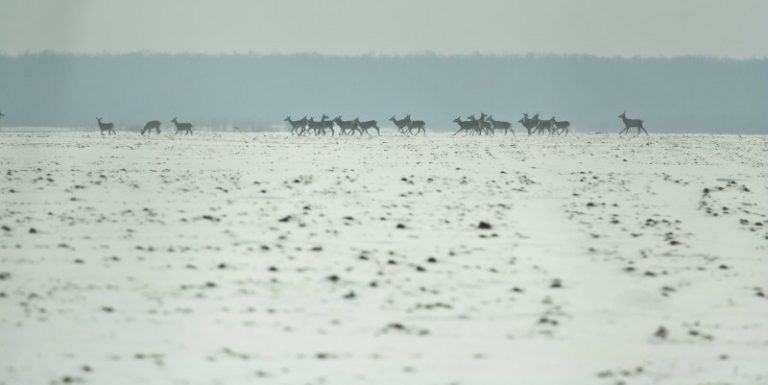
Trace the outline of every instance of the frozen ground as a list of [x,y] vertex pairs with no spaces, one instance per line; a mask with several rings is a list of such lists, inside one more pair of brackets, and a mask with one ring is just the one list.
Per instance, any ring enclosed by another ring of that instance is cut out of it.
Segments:
[[0,142],[0,384],[552,384],[768,384],[768,136],[659,135],[619,138],[615,134],[560,137],[456,137],[435,134],[425,137],[301,138],[280,134],[198,134],[193,137],[140,138],[136,133],[103,138],[96,133],[3,133]]

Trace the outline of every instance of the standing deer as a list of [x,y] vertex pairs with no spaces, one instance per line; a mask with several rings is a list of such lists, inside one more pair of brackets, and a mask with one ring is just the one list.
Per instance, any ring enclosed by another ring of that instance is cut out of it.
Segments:
[[523,114],[523,118],[521,118],[518,122],[525,127],[529,136],[531,135],[533,131],[532,130],[537,126],[538,122],[536,120],[529,118],[527,112]]
[[193,124],[189,123],[178,122],[176,117],[175,117],[170,121],[175,124],[176,128],[175,134],[177,134],[180,132],[184,132],[188,135],[192,135],[193,134],[192,125]]
[[103,136],[104,135],[104,131],[108,131],[106,132],[111,135],[116,133],[114,130],[114,124],[110,122],[111,123],[105,123],[101,122],[102,118],[96,118],[99,126],[100,132]]
[[515,135],[515,131],[511,128],[512,123],[505,121],[500,121],[494,120],[492,115],[488,115],[488,121],[491,125],[493,130],[498,129],[503,129],[506,136],[508,129],[512,131],[513,135]]
[[620,132],[619,135],[623,133],[628,134],[628,130],[631,128],[637,128],[637,134],[638,136],[641,130],[648,136],[648,133],[643,126],[643,120],[639,119],[631,119],[626,117],[626,110],[621,115],[617,116],[622,119],[622,120],[625,125],[625,129]]
[[149,136],[151,133],[152,129],[156,129],[156,134],[160,135],[160,130],[161,122],[157,120],[152,120],[147,122],[141,132],[142,137],[145,133],[146,132]]

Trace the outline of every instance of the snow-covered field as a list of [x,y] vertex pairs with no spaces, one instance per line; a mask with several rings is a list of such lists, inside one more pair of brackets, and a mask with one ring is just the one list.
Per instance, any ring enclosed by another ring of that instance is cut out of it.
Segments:
[[611,135],[456,137],[438,133],[422,137],[292,137],[286,134],[199,133],[192,137],[142,137],[124,132],[113,137],[76,133],[2,133],[0,142],[0,384],[526,384],[768,384],[768,136],[652,135],[648,138]]

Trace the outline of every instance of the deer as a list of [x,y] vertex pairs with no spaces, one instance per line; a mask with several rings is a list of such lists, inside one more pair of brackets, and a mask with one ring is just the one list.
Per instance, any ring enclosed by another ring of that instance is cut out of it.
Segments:
[[296,134],[301,135],[304,131],[307,124],[307,118],[305,115],[302,119],[296,120],[291,120],[291,116],[288,116],[283,120],[288,122],[291,126],[291,134],[294,135]]
[[566,136],[569,132],[570,121],[556,121],[554,115],[551,119],[551,123],[556,133],[560,134],[564,132]]
[[152,129],[156,129],[156,134],[158,135],[160,134],[160,130],[161,122],[158,120],[151,120],[146,123],[144,127],[141,131],[141,133],[142,137],[145,133],[146,132],[149,136],[151,133]]
[[377,120],[361,121],[360,122],[359,118],[355,118],[354,123],[355,121],[355,125],[361,132],[361,136],[363,131],[364,132],[370,135],[370,134],[367,129],[374,128],[376,129],[378,135],[380,136],[380,130],[377,124]]
[[425,127],[426,125],[425,121],[421,120],[413,120],[410,118],[410,114],[406,116],[406,117],[408,124],[407,123],[408,129],[408,134],[412,134],[413,130],[416,129],[416,134],[418,134],[420,130],[424,136],[426,133]]
[[193,134],[192,125],[191,123],[178,122],[176,117],[175,117],[170,121],[175,124],[176,128],[176,130],[175,134],[177,134],[180,132],[184,132],[188,135],[192,135]]
[[525,127],[529,136],[532,134],[532,130],[537,126],[538,122],[530,118],[529,117],[527,112],[522,115],[524,116],[518,121],[524,127]]
[[314,116],[308,119],[307,123],[306,130],[301,133],[300,135],[304,135],[309,134],[311,130],[317,136],[321,127],[320,123],[314,120]]
[[351,120],[345,121],[341,119],[341,116],[338,116],[332,120],[340,129],[340,135],[348,135],[346,134],[354,135],[355,131],[358,131],[362,136],[362,132],[358,126],[356,125],[355,120]]
[[326,129],[330,128],[333,137],[334,131],[333,127],[335,122],[331,120],[325,120],[330,118],[327,115],[323,114],[320,121],[315,121],[313,117],[308,120],[307,125],[307,131],[308,133],[311,129],[315,135],[319,135],[321,132],[324,136],[326,133]]
[[330,118],[324,114],[321,120],[321,122],[323,135],[325,135],[325,129],[330,129],[331,131],[331,135],[333,136],[335,135],[334,128],[334,122],[331,120],[326,120]]
[[452,121],[459,125],[459,129],[451,136],[454,136],[460,132],[464,131],[465,135],[469,132],[479,131],[480,120],[472,120],[462,121],[460,116]]
[[508,129],[512,131],[513,135],[515,135],[515,131],[511,128],[512,123],[505,121],[500,121],[494,120],[492,115],[488,115],[488,121],[491,125],[493,130],[498,129],[503,129],[506,136]]
[[631,119],[626,117],[626,110],[621,115],[617,116],[622,119],[622,120],[625,125],[625,129],[620,132],[619,135],[623,133],[628,134],[628,130],[631,128],[637,128],[637,134],[638,136],[641,130],[648,136],[648,133],[643,126],[643,119]]
[[545,130],[551,134],[553,133],[553,124],[551,119],[549,120],[543,120],[539,118],[539,114],[537,112],[532,118],[532,120],[537,122],[536,127],[533,131],[542,134]]
[[400,120],[396,119],[397,118],[393,115],[389,120],[393,122],[396,126],[401,134],[406,134],[404,128],[407,127],[410,121],[410,114],[404,118]]
[[98,117],[96,117],[100,131],[100,132],[103,136],[106,130],[109,135],[116,134],[114,130],[114,124],[110,122],[111,123],[105,123],[101,122],[102,118]]
[[477,122],[477,126],[476,131],[478,135],[482,135],[484,133],[488,135],[492,134],[492,126],[490,122],[486,121],[487,115],[481,112],[481,118],[479,119],[475,118],[474,114],[467,117],[468,121]]

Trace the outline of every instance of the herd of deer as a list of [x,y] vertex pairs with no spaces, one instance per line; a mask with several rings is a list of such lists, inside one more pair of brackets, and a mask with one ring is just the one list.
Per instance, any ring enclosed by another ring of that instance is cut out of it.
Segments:
[[[504,129],[505,136],[509,130],[515,133],[511,126],[510,122],[494,120],[492,116],[481,113],[480,119],[476,119],[474,115],[467,117],[468,120],[462,121],[460,116],[452,121],[459,125],[459,129],[453,135],[463,132],[471,135],[494,134],[496,129]],[[526,128],[528,135],[548,133],[551,135],[558,134],[568,134],[570,125],[570,121],[557,121],[554,116],[549,119],[540,119],[538,113],[529,118],[528,113],[524,113],[522,118],[518,121],[522,126]],[[617,117],[620,117],[625,125],[625,129],[620,132],[620,134],[627,133],[630,128],[637,128],[639,134],[641,130],[647,135],[647,131],[643,128],[643,120],[637,119],[630,119],[626,117],[626,111]]]
[[[331,120],[325,113],[318,122],[313,118],[304,117],[298,120],[292,120],[289,115],[283,120],[291,124],[291,134],[300,136],[312,133],[315,135],[326,135],[328,130],[330,130],[332,137],[335,133],[334,126],[338,126],[339,130],[339,135],[353,135],[358,132],[361,135],[366,134],[370,135],[369,129],[375,129],[378,135],[380,135],[380,129],[376,120],[362,121],[357,118],[350,120],[343,120],[340,115]],[[425,135],[425,122],[421,120],[412,120],[408,114],[404,119],[397,120],[394,116],[389,119],[395,124],[401,134],[413,134],[415,129],[415,134],[421,133]]]
[[[184,133],[188,135],[193,135],[192,124],[190,123],[178,122],[176,116],[170,121],[175,124],[176,129],[175,134]],[[147,122],[141,132],[142,137],[145,133],[149,136],[154,129],[159,136],[161,123],[159,120],[152,120]],[[106,123],[102,122],[102,118],[96,118],[102,136],[106,132],[111,135],[116,133],[114,129],[114,124],[111,122]]]
[[[292,120],[289,116],[283,119],[291,124],[291,134],[300,136],[312,133],[316,135],[326,135],[328,129],[334,135],[334,126],[339,126],[339,135],[370,134],[367,130],[374,128],[379,136],[380,130],[376,120],[360,121],[358,117],[353,120],[342,120],[341,115],[331,120],[327,115],[323,115],[320,121],[305,117],[298,120]],[[494,134],[496,130],[504,130],[505,136],[509,130],[515,135],[511,122],[495,120],[492,115],[481,113],[480,120],[471,115],[465,121],[458,117],[452,121],[459,125],[459,129],[453,135],[463,132],[470,135],[489,135]],[[557,134],[568,134],[570,125],[569,121],[558,121],[553,117],[549,119],[540,119],[538,113],[530,117],[525,112],[519,122],[527,131],[528,135],[548,133],[552,135]],[[426,123],[422,120],[412,120],[410,114],[401,119],[397,119],[393,115],[389,120],[393,122],[400,133],[406,135],[422,133],[426,134]],[[629,129],[636,128],[639,135],[641,131],[648,135],[648,131],[643,127],[643,120],[627,118],[625,110],[619,117],[626,127],[618,134],[628,134]],[[175,134],[184,133],[188,135],[193,135],[192,124],[179,122],[175,116],[171,121],[176,127]],[[154,129],[159,136],[161,123],[158,119],[147,122],[141,131],[141,135],[148,134]],[[116,134],[113,123],[102,122],[102,118],[97,118],[98,125],[101,133]],[[0,111],[0,118],[6,116]]]
[[[341,116],[332,119],[323,114],[319,122],[313,118],[304,117],[298,120],[292,120],[290,116],[283,119],[291,125],[291,134],[300,136],[312,133],[316,135],[326,135],[329,130],[331,135],[335,134],[334,127],[338,126],[340,135],[350,135],[368,133],[368,129],[374,128],[380,136],[379,128],[376,120],[362,121],[357,118],[350,120],[342,120]],[[453,120],[460,127],[453,135],[463,132],[467,135],[493,135],[498,130],[504,130],[505,135],[510,131],[515,134],[511,122],[495,120],[492,115],[481,113],[479,119],[472,115],[463,120],[460,116]],[[528,135],[549,133],[550,135],[569,134],[570,121],[557,121],[554,116],[549,119],[541,119],[538,113],[531,117],[525,112],[519,122],[527,131]],[[393,115],[389,120],[394,123],[400,134],[407,135],[420,133],[425,134],[426,123],[422,120],[412,120],[409,113],[402,119],[398,119]],[[639,134],[642,130],[647,136],[647,132],[643,126],[643,120],[627,118],[625,112],[619,115],[626,127],[619,134],[628,133],[629,128],[637,128]]]

